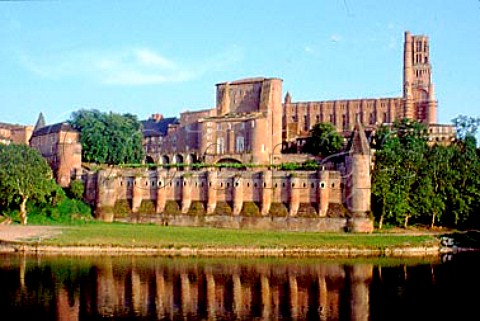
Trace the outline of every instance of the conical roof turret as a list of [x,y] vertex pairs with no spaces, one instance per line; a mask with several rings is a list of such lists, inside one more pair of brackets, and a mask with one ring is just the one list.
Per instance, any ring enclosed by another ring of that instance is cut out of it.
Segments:
[[40,113],[34,128],[34,131],[36,131],[46,126],[46,123],[42,112],[40,112]]
[[357,119],[352,135],[350,142],[349,150],[350,154],[369,155],[371,154],[370,144],[368,140],[364,129],[360,121]]

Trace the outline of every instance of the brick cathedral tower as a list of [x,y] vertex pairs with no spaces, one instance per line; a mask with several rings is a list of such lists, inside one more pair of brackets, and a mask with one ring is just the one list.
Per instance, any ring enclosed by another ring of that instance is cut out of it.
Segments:
[[427,36],[421,35],[411,35],[409,31],[405,32],[404,53],[404,82],[403,87],[404,109],[404,117],[417,120],[426,124],[435,124],[437,121],[437,102],[435,98],[431,72],[432,70],[429,58],[429,40]]

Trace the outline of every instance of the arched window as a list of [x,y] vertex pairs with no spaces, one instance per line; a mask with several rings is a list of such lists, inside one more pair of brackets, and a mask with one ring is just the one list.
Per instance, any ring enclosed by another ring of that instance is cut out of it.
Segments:
[[225,150],[225,146],[224,139],[223,137],[218,137],[217,140],[216,144],[217,150],[217,154],[224,154]]
[[245,140],[243,136],[237,136],[236,139],[236,148],[235,148],[237,153],[241,153],[244,152],[245,148]]

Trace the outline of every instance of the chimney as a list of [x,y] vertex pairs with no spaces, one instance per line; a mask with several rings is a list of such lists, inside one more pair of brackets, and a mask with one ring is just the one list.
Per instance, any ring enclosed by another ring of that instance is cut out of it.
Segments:
[[161,121],[163,119],[163,115],[159,113],[156,113],[151,115],[151,119],[157,122]]

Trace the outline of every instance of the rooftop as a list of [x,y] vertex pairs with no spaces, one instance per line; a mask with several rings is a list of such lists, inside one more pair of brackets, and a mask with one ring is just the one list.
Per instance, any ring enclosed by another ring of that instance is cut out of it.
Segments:
[[172,124],[178,124],[179,120],[175,117],[169,117],[167,118],[163,118],[159,120],[151,119],[141,121],[143,128],[142,130],[144,138],[146,136],[153,137],[166,136],[168,131],[168,126]]
[[71,125],[66,122],[61,122],[63,123],[58,123],[50,125],[47,125],[33,132],[32,137],[47,135],[51,133],[58,133],[63,131],[67,131],[76,132],[76,131]]
[[246,78],[233,81],[229,82],[225,82],[217,83],[216,86],[228,84],[231,85],[235,85],[246,84],[263,82],[263,81],[271,79],[281,79],[279,78],[275,78],[257,77],[253,77],[249,78]]

